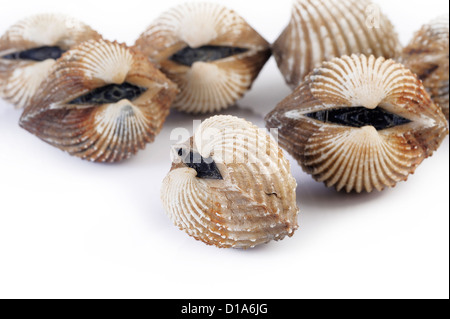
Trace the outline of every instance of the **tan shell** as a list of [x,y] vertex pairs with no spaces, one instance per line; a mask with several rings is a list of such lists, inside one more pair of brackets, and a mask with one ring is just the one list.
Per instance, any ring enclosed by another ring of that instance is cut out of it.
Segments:
[[[53,66],[50,73],[37,92],[35,97],[25,109],[20,121],[22,127],[48,143],[77,157],[96,162],[116,162],[128,158],[153,140],[160,131],[177,92],[176,86],[172,83],[141,54],[132,50],[121,44],[102,40],[87,42],[65,53]],[[74,100],[92,92],[96,89],[115,84],[120,85],[128,83],[147,90],[133,100],[122,99],[109,103],[102,104],[98,102],[80,103],[73,103]]]
[[433,101],[441,107],[447,119],[449,119],[449,14],[436,19],[424,26],[416,33],[408,46],[403,50],[402,62],[415,73],[417,74],[430,94]]
[[0,97],[12,103],[18,108],[23,108],[29,101],[55,62],[52,58],[40,62],[29,60],[9,60],[1,57],[14,53],[44,46],[57,46],[66,51],[85,41],[93,39],[96,40],[101,39],[100,35],[88,26],[77,20],[63,15],[51,14],[41,14],[33,16],[21,21],[9,28],[6,32],[0,39]]
[[212,157],[223,179],[223,180],[199,178],[200,171],[187,167],[177,154],[171,171],[164,181],[161,192],[162,201],[168,215],[177,227],[185,231],[191,236],[209,245],[214,245],[221,248],[250,248],[275,240],[281,240],[287,236],[292,236],[297,228],[298,208],[296,202],[296,182],[290,172],[289,162],[284,158],[282,151],[268,134],[245,120],[229,116],[215,116],[204,122],[196,132],[193,138],[180,148],[200,154],[206,159]]
[[[267,127],[279,129],[280,144],[296,158],[303,169],[318,181],[324,182],[330,187],[334,186],[339,190],[362,192],[376,189],[380,191],[387,187],[392,187],[401,181],[405,181],[425,158],[431,156],[448,134],[447,122],[440,108],[433,103],[420,82],[410,71],[400,64],[380,58],[353,55],[334,59],[313,72],[293,93],[283,101],[266,118]],[[361,123],[361,128],[337,124],[328,118],[324,121],[307,116],[315,112],[335,110],[343,107],[354,108],[360,107],[365,110],[381,109],[411,121],[406,124],[379,130],[365,122]]]
[[[264,65],[271,55],[270,45],[235,12],[220,5],[212,3],[195,2],[181,5],[161,15],[137,40],[136,45],[140,50],[150,57],[151,61],[157,63],[165,74],[180,87],[180,92],[174,104],[175,109],[190,113],[205,113],[219,111],[232,105],[243,96],[250,87]],[[208,45],[213,46],[226,46],[244,48],[246,52],[214,61],[193,63],[191,67],[175,62],[170,59],[174,54],[187,47],[195,49]]]
[[313,69],[320,66],[324,61],[328,61],[335,57],[340,57],[344,55],[359,54],[374,55],[378,57],[393,58],[401,55],[401,45],[393,26],[387,17],[370,0],[295,0],[293,6],[291,20],[288,26],[273,45],[273,52],[279,67],[287,82],[294,90]]

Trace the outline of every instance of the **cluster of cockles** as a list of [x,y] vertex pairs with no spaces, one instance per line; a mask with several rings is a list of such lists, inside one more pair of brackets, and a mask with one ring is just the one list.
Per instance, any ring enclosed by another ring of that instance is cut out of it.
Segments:
[[[234,105],[250,88],[263,67],[273,53],[286,82],[295,90],[266,117],[267,128],[278,128],[280,145],[294,157],[305,171],[328,186],[349,192],[380,191],[407,179],[425,159],[434,153],[448,134],[449,84],[449,15],[426,25],[416,33],[410,44],[403,49],[392,24],[382,12],[376,21],[367,18],[367,9],[374,5],[368,0],[295,0],[290,24],[272,46],[234,11],[217,4],[196,2],[181,5],[164,13],[149,26],[132,47],[106,40],[88,26],[70,17],[48,14],[33,16],[14,25],[0,38],[0,96],[23,110],[19,125],[46,142],[72,155],[95,162],[117,162],[129,158],[155,139],[172,107],[182,112],[200,114],[216,112]],[[290,171],[290,165],[271,136],[245,120],[230,116],[215,116],[204,122],[186,143],[175,148],[173,166],[163,183],[161,197],[168,215],[178,227],[204,243],[223,248],[249,248],[293,235],[298,227],[297,221],[296,182]]]

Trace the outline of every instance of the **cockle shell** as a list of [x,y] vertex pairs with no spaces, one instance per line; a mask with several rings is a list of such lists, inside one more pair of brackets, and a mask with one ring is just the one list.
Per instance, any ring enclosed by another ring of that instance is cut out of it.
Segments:
[[[67,16],[54,14],[40,14],[25,19],[10,27],[0,39],[0,96],[13,104],[18,108],[23,108],[34,94],[42,81],[48,74],[56,59],[64,52],[87,40],[96,40],[101,39],[100,35],[82,22]],[[41,49],[40,53],[35,51]]]
[[380,191],[387,187],[394,187],[398,182],[406,180],[423,160],[434,153],[448,133],[447,122],[440,108],[432,102],[420,80],[402,65],[388,59],[353,55],[333,59],[311,73],[302,84],[273,111],[266,118],[267,127],[279,129],[280,144],[299,162],[303,169],[317,180],[341,190],[360,192],[364,191],[370,192],[376,189]]
[[407,67],[417,74],[430,94],[434,102],[441,107],[448,120],[449,118],[449,14],[436,19],[424,26],[416,33],[408,46],[404,48],[403,52],[402,61]]
[[293,6],[291,20],[288,26],[273,45],[273,52],[279,67],[287,82],[294,90],[313,69],[320,66],[324,62],[344,55],[359,54],[374,55],[378,57],[393,58],[401,55],[401,45],[393,26],[387,17],[382,13],[378,7],[368,0],[295,0]]
[[281,240],[287,236],[292,236],[297,228],[298,208],[296,202],[296,182],[290,172],[290,164],[284,157],[282,151],[268,134],[245,120],[230,116],[217,116],[209,119],[200,126],[189,142],[175,149],[175,160],[171,171],[164,181],[161,193],[162,201],[168,215],[177,227],[185,231],[191,236],[209,245],[214,245],[221,248],[250,248],[275,240]]
[[155,67],[151,64],[145,56],[118,43],[101,40],[86,42],[64,54],[53,66],[31,102],[25,109],[20,121],[22,127],[48,143],[77,157],[96,162],[117,162],[127,158],[144,148],[146,144],[152,142],[161,129],[177,92],[176,86],[171,82]]
[[242,18],[234,11],[217,4],[197,2],[180,5],[161,15],[140,37],[135,45],[154,62],[159,65],[162,71],[179,86],[180,92],[174,104],[176,109],[190,113],[205,113],[219,111],[232,105],[243,96],[250,87],[264,65],[271,55],[270,44],[266,41]]

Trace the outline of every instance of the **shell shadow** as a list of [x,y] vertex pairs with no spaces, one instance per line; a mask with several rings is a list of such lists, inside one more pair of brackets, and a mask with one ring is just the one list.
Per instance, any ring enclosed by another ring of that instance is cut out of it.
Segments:
[[328,212],[333,211],[339,211],[346,207],[353,206],[365,205],[370,202],[375,201],[381,198],[385,192],[389,192],[391,190],[387,189],[382,192],[375,191],[371,193],[347,193],[343,191],[339,192],[334,188],[328,188],[325,184],[314,181],[310,176],[308,179],[302,178],[306,181],[300,183],[296,191],[297,195],[297,200],[301,209],[315,208],[313,210],[324,209]]
[[22,109],[15,109],[13,105],[6,102],[7,101],[0,100],[0,122],[3,128],[7,127],[16,128],[20,128],[18,124],[20,118],[23,111]]
[[248,93],[241,102],[243,104],[249,105],[251,109],[263,119],[268,114],[285,98],[292,93],[292,90],[285,84],[284,79],[280,78],[280,80],[274,83],[265,81],[261,83],[257,82],[255,86],[255,89]]
[[199,120],[203,121],[211,117],[215,116],[226,115],[230,115],[243,118],[252,118],[258,116],[252,108],[250,107],[243,106],[239,104],[236,104],[223,111],[205,114],[189,114],[177,111],[172,109],[170,114],[166,120],[166,124],[170,126],[174,124],[191,124],[191,127],[187,126],[186,128],[191,129],[192,127],[192,121]]

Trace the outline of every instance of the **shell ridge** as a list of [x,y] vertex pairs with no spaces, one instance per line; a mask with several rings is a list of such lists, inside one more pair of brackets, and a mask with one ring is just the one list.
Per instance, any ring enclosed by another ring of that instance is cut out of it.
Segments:
[[380,27],[371,29],[367,25],[367,13],[365,9],[373,2],[356,0],[344,1],[326,1],[294,0],[290,23],[274,44],[274,53],[279,67],[289,85],[294,88],[301,83],[308,74],[316,67],[320,66],[323,61],[346,55],[359,54],[382,56],[389,58],[396,58],[400,53],[401,47],[398,36],[388,18],[381,11],[380,16]]

